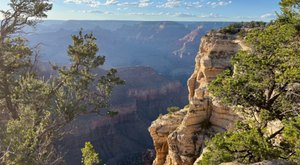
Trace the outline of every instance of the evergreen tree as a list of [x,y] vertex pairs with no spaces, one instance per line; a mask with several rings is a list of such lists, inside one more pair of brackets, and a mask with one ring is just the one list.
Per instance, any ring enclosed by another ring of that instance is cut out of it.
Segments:
[[[266,28],[253,30],[247,35],[246,40],[252,51],[240,51],[232,58],[232,64],[234,67],[234,72],[227,70],[209,85],[209,89],[215,97],[219,98],[224,103],[231,106],[245,117],[245,120],[239,122],[234,131],[229,131],[223,134],[217,134],[208,145],[208,152],[203,155],[202,164],[214,164],[236,160],[243,163],[250,163],[264,160],[277,159],[288,159],[300,163],[299,144],[299,133],[300,123],[299,119],[300,109],[300,46],[299,12],[300,0],[282,0],[280,3],[282,12],[274,22],[269,24]],[[268,124],[273,121],[280,121],[284,125],[271,135],[268,131]]]
[[82,163],[85,165],[90,165],[99,164],[100,162],[99,155],[94,149],[92,144],[90,143],[92,142],[86,142],[85,145],[85,147],[81,149],[82,155]]
[[97,55],[98,47],[95,42],[96,38],[91,34],[84,35],[80,30],[78,35],[72,36],[73,42],[68,48],[68,53],[71,62],[71,66],[53,66],[58,74],[47,79],[39,76],[33,67],[33,51],[28,46],[25,38],[20,37],[24,27],[33,27],[38,23],[40,19],[46,17],[46,12],[50,10],[52,6],[48,0],[11,0],[9,5],[10,9],[6,11],[1,11],[4,18],[1,22],[0,37],[0,109],[3,113],[8,115],[5,121],[0,123],[0,164],[40,165],[59,164],[63,163],[63,154],[58,151],[54,143],[65,135],[64,126],[69,123],[77,116],[85,112],[98,112],[100,109],[108,106],[109,96],[114,86],[120,84],[124,83],[120,78],[116,76],[117,71],[114,69],[109,70],[106,75],[100,76],[94,73],[97,69],[104,64],[105,60],[104,56]]

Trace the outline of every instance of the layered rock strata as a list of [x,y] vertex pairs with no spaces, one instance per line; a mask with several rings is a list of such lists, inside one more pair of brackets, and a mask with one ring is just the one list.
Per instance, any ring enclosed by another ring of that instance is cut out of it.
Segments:
[[[69,125],[70,131],[60,144],[62,144],[63,153],[66,153],[65,158],[67,164],[76,165],[80,165],[81,153],[80,149],[86,141],[90,141],[99,155],[101,155],[101,163],[112,165],[141,165],[143,157],[148,148],[153,148],[152,140],[147,129],[153,120],[157,118],[161,114],[165,114],[167,107],[174,105],[177,106],[183,106],[187,104],[187,98],[183,95],[187,95],[187,90],[177,81],[171,80],[157,73],[153,68],[139,66],[137,67],[118,68],[118,74],[122,79],[126,81],[125,85],[115,87],[111,97],[111,105],[109,110],[117,111],[118,115],[112,117],[105,115],[105,109],[98,114],[93,113],[91,114],[82,115]],[[154,160],[151,158],[156,156],[150,152],[147,158],[144,162],[149,164]]]
[[156,152],[156,158],[153,164],[156,165],[192,165],[202,152],[205,146],[204,142],[217,132],[222,132],[231,128],[238,117],[227,107],[219,103],[218,100],[214,99],[207,90],[208,84],[215,79],[217,75],[226,69],[231,68],[230,61],[231,58],[241,47],[234,36],[217,33],[209,33],[201,39],[200,48],[195,60],[196,62],[194,71],[187,83],[189,92],[189,105],[183,109],[175,113],[166,115],[159,118],[153,122],[149,129],[151,135],[153,140]]

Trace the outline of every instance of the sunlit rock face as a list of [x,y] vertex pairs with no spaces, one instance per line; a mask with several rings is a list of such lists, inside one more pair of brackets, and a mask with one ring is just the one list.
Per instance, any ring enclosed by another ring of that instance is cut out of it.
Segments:
[[217,75],[226,69],[231,68],[230,59],[241,48],[235,37],[218,33],[209,33],[202,38],[198,54],[195,59],[195,68],[187,83],[189,94],[189,105],[177,112],[163,116],[154,121],[149,128],[149,131],[153,140],[156,151],[156,158],[153,164],[156,165],[192,165],[202,152],[204,147],[204,142],[217,132],[222,132],[231,128],[238,117],[230,109],[222,104],[211,96],[207,89],[209,83],[216,78]]

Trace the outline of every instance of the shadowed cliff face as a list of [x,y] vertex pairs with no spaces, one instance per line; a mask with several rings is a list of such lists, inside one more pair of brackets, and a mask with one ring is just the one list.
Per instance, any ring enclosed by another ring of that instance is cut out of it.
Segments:
[[209,33],[202,38],[200,48],[195,60],[195,69],[188,81],[189,99],[189,106],[176,113],[166,115],[154,121],[149,128],[149,131],[153,140],[156,151],[156,158],[153,165],[192,165],[202,152],[204,147],[204,142],[217,132],[222,132],[231,128],[237,117],[229,108],[221,104],[211,96],[207,89],[208,84],[220,73],[224,70],[231,67],[230,62],[231,57],[241,48],[234,36],[226,35],[218,33]]
[[159,74],[149,67],[133,67],[118,69],[119,76],[126,81],[126,85],[116,87],[113,92],[110,110],[117,111],[120,113],[113,117],[109,117],[102,114],[91,114],[82,116],[79,118],[69,126],[72,130],[72,134],[67,136],[62,143],[65,151],[67,151],[66,157],[67,163],[73,165],[80,164],[81,154],[80,150],[84,145],[84,141],[91,141],[96,150],[100,155],[103,162],[112,165],[126,164],[135,165],[135,164],[140,165],[143,157],[143,153],[149,148],[153,148],[152,140],[147,129],[153,120],[157,118],[161,114],[165,114],[167,107],[175,105],[176,106],[182,107],[187,104],[187,92],[178,81],[171,81]]

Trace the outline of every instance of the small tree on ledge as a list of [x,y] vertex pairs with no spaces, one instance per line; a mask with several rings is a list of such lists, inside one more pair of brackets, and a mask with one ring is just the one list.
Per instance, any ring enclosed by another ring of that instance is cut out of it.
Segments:
[[95,165],[100,163],[100,160],[99,155],[94,149],[92,144],[90,143],[92,142],[86,142],[85,145],[85,147],[81,149],[82,155],[82,161],[83,165]]

